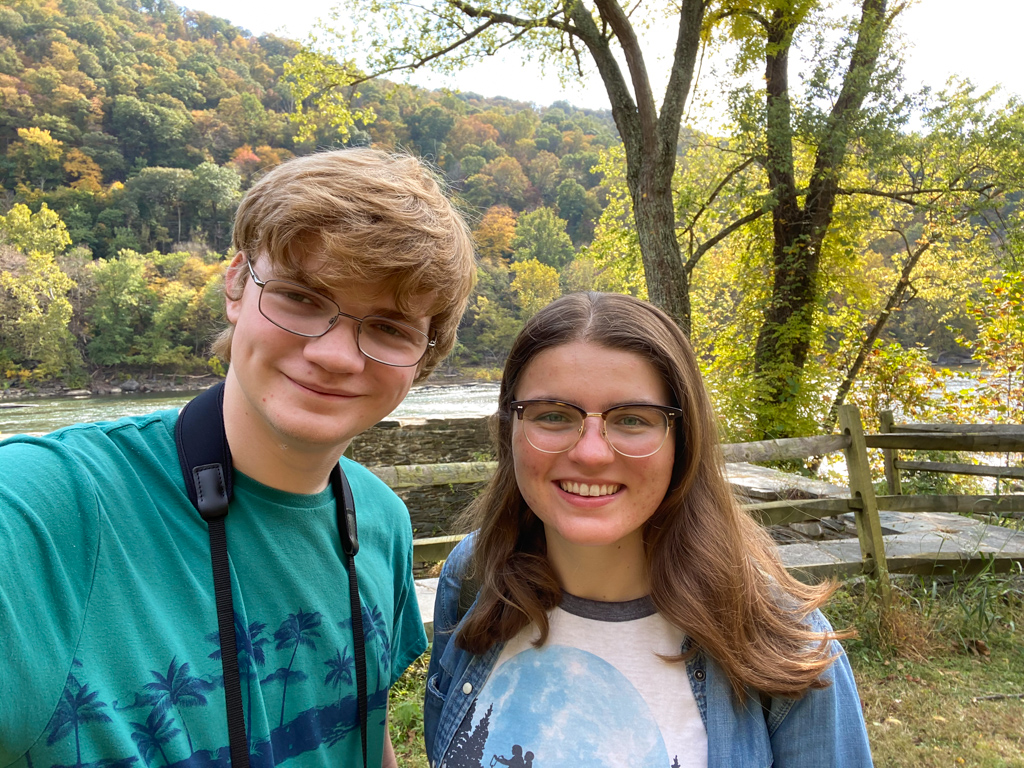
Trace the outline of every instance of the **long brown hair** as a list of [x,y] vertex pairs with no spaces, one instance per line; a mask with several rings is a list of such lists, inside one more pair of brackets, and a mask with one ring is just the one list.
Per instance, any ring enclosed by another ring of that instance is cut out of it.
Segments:
[[725,670],[738,696],[746,686],[771,695],[799,696],[809,688],[822,686],[821,677],[832,661],[827,643],[838,634],[815,632],[804,623],[809,613],[825,602],[835,587],[829,585],[808,586],[792,578],[781,564],[769,535],[739,507],[725,478],[717,422],[693,352],[684,334],[664,312],[645,302],[619,294],[579,293],[560,298],[536,314],[520,332],[507,359],[500,391],[496,427],[497,471],[466,514],[467,523],[476,533],[472,569],[481,591],[476,606],[458,631],[457,646],[478,655],[497,642],[508,640],[529,624],[538,626],[541,644],[548,635],[547,612],[558,605],[562,594],[558,578],[547,559],[543,525],[525,503],[515,480],[512,452],[512,417],[510,408],[521,373],[540,351],[579,340],[640,355],[658,370],[684,414],[677,422],[675,460],[669,489],[659,507],[643,526],[643,539],[652,600],[657,610]]

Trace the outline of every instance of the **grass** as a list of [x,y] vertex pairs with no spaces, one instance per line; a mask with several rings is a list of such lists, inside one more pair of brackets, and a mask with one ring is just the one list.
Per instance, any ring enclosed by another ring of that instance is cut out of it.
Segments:
[[429,655],[429,651],[414,662],[391,689],[389,707],[389,724],[390,734],[400,768],[429,768],[424,748],[422,707],[425,693],[426,674]]
[[897,768],[955,766],[990,768],[1024,767],[1024,650],[1024,578],[1019,574],[1002,575],[986,572],[970,578],[955,578],[948,582],[916,579],[895,582],[893,611],[883,615],[862,584],[845,584],[834,598],[827,611],[836,626],[855,626],[860,636],[844,643],[857,679],[876,765]]
[[[835,626],[856,628],[859,636],[844,642],[857,680],[876,766],[883,768],[932,768],[966,766],[977,768],[1024,768],[1024,576],[1019,572],[1008,575],[988,573],[944,582],[918,579],[897,580],[894,584],[894,608],[883,615],[863,580],[842,584],[826,611]],[[391,691],[391,735],[401,768],[428,768],[422,744],[422,706],[427,658],[418,659]]]

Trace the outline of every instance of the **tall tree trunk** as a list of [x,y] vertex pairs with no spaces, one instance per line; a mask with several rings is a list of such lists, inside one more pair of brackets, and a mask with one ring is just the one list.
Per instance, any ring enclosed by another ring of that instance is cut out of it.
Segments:
[[672,317],[689,337],[691,328],[691,315],[688,278],[675,233],[675,209],[670,186],[667,191],[655,189],[653,184],[645,184],[642,179],[638,194],[633,197],[634,216],[642,256],[649,299]]
[[819,297],[819,274],[821,249],[833,218],[839,180],[854,124],[869,90],[884,35],[892,21],[886,12],[887,0],[862,0],[857,38],[839,94],[819,137],[814,166],[802,206],[797,196],[788,75],[788,56],[797,19],[778,8],[766,23],[767,174],[776,201],[773,210],[772,288],[755,348],[754,370],[757,381],[758,418],[753,427],[756,438],[788,437],[800,394],[804,369],[813,339],[814,315]]
[[688,335],[691,327],[688,277],[675,234],[675,210],[672,189],[680,124],[701,43],[700,32],[708,0],[682,0],[673,62],[660,113],[655,102],[638,40],[625,11],[616,0],[594,0],[601,22],[613,31],[622,49],[632,93],[605,34],[599,30],[589,10],[581,3],[576,4],[571,14],[579,35],[592,55],[609,97],[613,116],[625,149],[627,170],[626,174],[650,300],[669,314]]

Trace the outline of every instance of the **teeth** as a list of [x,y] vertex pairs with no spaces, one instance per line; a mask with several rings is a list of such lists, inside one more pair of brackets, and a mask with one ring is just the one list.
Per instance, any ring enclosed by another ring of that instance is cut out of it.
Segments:
[[586,497],[593,497],[609,495],[616,493],[620,489],[620,484],[608,484],[602,485],[570,482],[561,480],[560,485],[561,489],[567,492]]

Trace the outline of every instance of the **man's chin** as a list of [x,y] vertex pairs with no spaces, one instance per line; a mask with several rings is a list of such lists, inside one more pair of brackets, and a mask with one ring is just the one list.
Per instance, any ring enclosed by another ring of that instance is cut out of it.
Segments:
[[300,423],[279,421],[273,425],[274,431],[278,435],[282,448],[300,451],[319,452],[336,450],[340,455],[356,435],[363,431],[358,428],[346,428],[342,425],[330,425],[323,423],[326,419],[313,417]]

